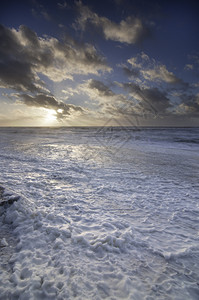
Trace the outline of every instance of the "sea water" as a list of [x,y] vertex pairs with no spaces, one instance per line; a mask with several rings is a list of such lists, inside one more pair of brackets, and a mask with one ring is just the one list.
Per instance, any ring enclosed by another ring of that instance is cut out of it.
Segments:
[[0,206],[0,299],[19,299],[23,300],[38,299],[148,299],[199,299],[199,128],[160,128],[103,127],[99,128],[0,128],[0,182],[2,198],[1,202],[21,196],[16,202]]

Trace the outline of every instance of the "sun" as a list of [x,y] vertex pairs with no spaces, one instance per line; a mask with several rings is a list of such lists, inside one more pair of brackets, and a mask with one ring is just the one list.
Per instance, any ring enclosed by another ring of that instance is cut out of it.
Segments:
[[56,123],[57,121],[57,112],[55,110],[51,109],[45,109],[45,113],[44,120],[46,125],[52,125]]

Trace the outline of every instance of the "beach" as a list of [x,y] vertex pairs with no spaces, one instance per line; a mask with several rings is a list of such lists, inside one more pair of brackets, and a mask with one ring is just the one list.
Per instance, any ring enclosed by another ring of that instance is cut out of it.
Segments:
[[199,299],[199,278],[198,274],[199,260],[199,177],[198,128],[51,128],[0,128],[0,164],[1,168],[0,183],[3,200],[18,199],[0,207],[0,220],[1,228],[0,239],[5,244],[1,246],[0,275],[0,299],[148,299]]

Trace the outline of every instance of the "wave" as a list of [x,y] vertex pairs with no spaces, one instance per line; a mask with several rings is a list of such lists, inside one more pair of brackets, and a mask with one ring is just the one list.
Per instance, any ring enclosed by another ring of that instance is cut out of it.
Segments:
[[199,139],[182,139],[178,138],[173,140],[176,142],[181,143],[188,143],[188,144],[190,143],[193,144],[191,143],[195,144],[199,144]]

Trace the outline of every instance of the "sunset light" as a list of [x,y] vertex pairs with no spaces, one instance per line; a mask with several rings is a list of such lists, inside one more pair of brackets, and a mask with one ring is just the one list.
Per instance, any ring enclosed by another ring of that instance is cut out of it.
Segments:
[[11,0],[1,1],[0,8],[0,300],[199,300],[199,0]]
[[47,126],[48,125],[52,125],[56,122],[57,118],[57,116],[56,118],[57,114],[55,110],[47,109],[46,110],[46,114],[44,119]]

